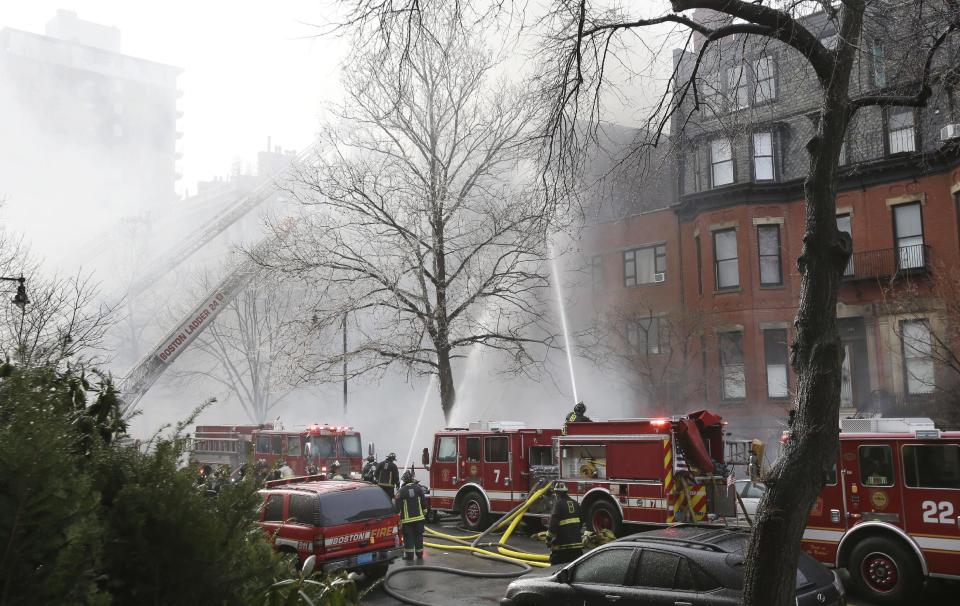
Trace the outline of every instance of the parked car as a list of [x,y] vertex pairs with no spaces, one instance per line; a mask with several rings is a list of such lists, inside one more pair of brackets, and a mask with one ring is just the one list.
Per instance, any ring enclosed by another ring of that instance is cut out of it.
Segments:
[[362,481],[291,478],[269,482],[259,492],[263,497],[263,503],[259,510],[259,524],[268,535],[278,551],[295,554],[301,565],[311,554],[317,557],[316,569],[326,572],[341,570],[361,571],[372,577],[383,577],[392,561],[402,554],[399,529],[399,518],[390,500],[381,488]]
[[[744,571],[742,567],[750,536],[745,532],[723,528],[683,525],[631,535],[601,546],[548,576],[520,578],[509,585],[500,606],[574,606],[616,603],[620,606],[627,604],[662,605],[687,604],[691,606],[733,606],[741,603]],[[845,590],[837,574],[803,553],[798,564],[796,593],[798,606],[846,606]]]
[[[763,483],[747,479],[736,481],[736,489],[742,500],[747,514],[752,518],[756,513],[760,499],[766,491],[766,487]],[[738,509],[738,515],[742,516],[742,512]]]

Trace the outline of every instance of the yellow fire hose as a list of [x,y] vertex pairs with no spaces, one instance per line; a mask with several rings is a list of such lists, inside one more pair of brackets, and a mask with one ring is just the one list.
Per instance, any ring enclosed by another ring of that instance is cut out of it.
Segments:
[[[423,543],[426,547],[467,551],[480,555],[488,556],[493,555],[505,559],[538,567],[549,567],[549,555],[533,553],[512,549],[505,546],[507,541],[531,505],[547,492],[551,488],[552,483],[533,492],[521,506],[500,520],[484,533],[475,533],[460,536],[441,533],[430,528],[425,529],[427,533],[438,538],[456,543],[459,545],[449,545],[434,543]],[[497,553],[477,544],[478,540],[488,532],[499,528],[509,523],[497,546]],[[475,543],[466,543],[472,539]]]
[[[549,555],[532,553],[506,547],[507,541],[531,505],[551,488],[554,483],[550,482],[540,489],[535,488],[525,502],[515,508],[483,532],[464,535],[456,535],[443,533],[430,528],[425,528],[425,533],[452,544],[425,542],[425,547],[454,551],[466,551],[478,557],[493,559],[518,566],[523,570],[500,572],[480,572],[435,566],[417,566],[400,568],[390,571],[383,580],[383,588],[386,593],[403,602],[417,606],[432,606],[426,602],[401,594],[390,586],[389,580],[398,574],[417,571],[431,571],[480,578],[511,578],[520,576],[530,571],[532,567],[544,568],[549,567]],[[491,532],[505,526],[507,527],[498,543],[479,543],[483,538]]]

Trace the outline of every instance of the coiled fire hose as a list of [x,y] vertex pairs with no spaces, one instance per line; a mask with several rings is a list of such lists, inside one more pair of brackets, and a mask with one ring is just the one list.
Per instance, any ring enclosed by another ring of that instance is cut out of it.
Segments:
[[[431,536],[453,544],[425,542],[424,547],[455,551],[466,551],[478,557],[500,561],[520,567],[520,571],[482,572],[430,565],[399,568],[388,572],[383,581],[383,589],[389,595],[402,602],[416,606],[436,606],[430,603],[401,594],[390,585],[390,579],[397,575],[408,572],[432,571],[477,578],[513,578],[521,576],[531,571],[533,567],[545,568],[550,566],[549,555],[528,552],[508,547],[507,541],[530,506],[551,489],[553,483],[551,482],[542,487],[536,486],[527,499],[502,517],[483,532],[464,535],[455,535],[443,533],[427,527],[424,531]],[[505,526],[507,527],[499,541],[494,543],[482,543],[485,536]]]

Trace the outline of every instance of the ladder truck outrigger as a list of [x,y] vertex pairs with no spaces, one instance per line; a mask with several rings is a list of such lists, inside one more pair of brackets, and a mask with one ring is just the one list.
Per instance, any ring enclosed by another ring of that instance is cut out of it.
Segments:
[[[682,416],[568,423],[565,434],[561,429],[529,429],[518,423],[476,423],[467,428],[452,428],[435,433],[432,458],[428,454],[432,508],[459,514],[464,525],[473,530],[487,527],[491,513],[503,513],[526,501],[533,486],[555,480],[566,482],[570,496],[581,504],[586,529],[599,533],[606,531],[618,533],[624,525],[663,525],[679,522],[708,522],[735,515],[734,501],[726,486],[724,423],[720,416],[705,410]],[[551,505],[543,499],[526,513],[530,517],[548,518]]]

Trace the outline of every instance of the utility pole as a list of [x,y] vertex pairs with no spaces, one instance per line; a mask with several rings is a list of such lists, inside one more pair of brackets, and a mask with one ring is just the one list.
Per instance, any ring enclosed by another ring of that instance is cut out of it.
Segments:
[[345,312],[343,316],[342,326],[343,342],[343,412],[344,416],[346,418],[348,401],[347,356],[347,312]]

